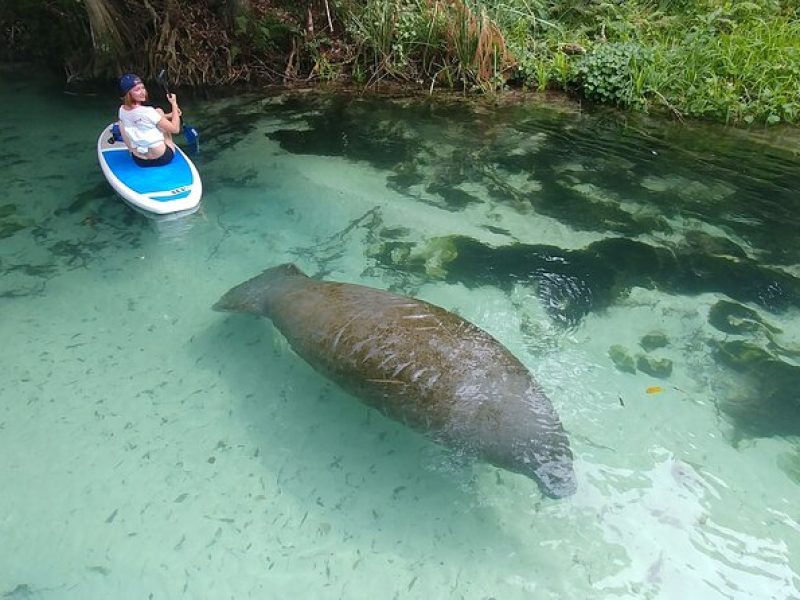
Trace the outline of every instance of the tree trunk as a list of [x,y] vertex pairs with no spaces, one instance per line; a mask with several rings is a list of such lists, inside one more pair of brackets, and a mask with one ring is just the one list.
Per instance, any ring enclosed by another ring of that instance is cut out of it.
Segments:
[[119,17],[120,11],[113,0],[85,0],[84,4],[90,25],[95,62],[95,75],[109,69],[115,70],[127,48],[126,42],[127,38],[126,34],[120,26],[124,21]]

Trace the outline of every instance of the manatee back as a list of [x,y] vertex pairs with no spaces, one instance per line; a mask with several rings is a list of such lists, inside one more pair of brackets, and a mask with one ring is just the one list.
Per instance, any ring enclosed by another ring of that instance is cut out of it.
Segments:
[[321,373],[392,418],[429,434],[447,445],[473,450],[490,463],[534,478],[547,496],[562,497],[575,491],[575,480],[569,443],[555,409],[522,363],[491,335],[458,316],[430,303],[363,286],[310,279],[292,265],[281,265],[233,288],[217,304],[218,310],[238,310],[268,316],[288,340],[296,352]]
[[[274,323],[288,339],[294,350],[315,368],[345,388],[392,417],[418,429],[446,432],[452,425],[456,414],[461,422],[470,419],[483,402],[497,402],[500,394],[507,394],[511,386],[520,398],[525,389],[534,384],[527,370],[511,353],[489,334],[458,316],[426,302],[363,286],[306,279],[303,284],[293,288],[271,302],[268,311]],[[504,390],[492,389],[501,381]]]

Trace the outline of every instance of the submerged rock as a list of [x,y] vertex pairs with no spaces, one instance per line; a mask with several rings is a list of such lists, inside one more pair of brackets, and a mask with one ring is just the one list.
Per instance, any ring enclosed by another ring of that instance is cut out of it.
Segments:
[[613,345],[608,349],[608,354],[615,366],[621,371],[631,373],[635,373],[636,371],[635,363],[633,357],[628,352],[626,348],[620,345]]
[[648,355],[642,354],[637,356],[636,366],[639,370],[651,376],[659,378],[666,378],[671,375],[673,367],[673,362],[667,358],[658,359]]
[[720,300],[712,306],[709,312],[709,323],[717,329],[726,333],[740,334],[760,331],[765,329],[772,333],[780,333],[781,330],[765,322],[755,310],[736,303],[724,300]]
[[458,257],[458,250],[452,238],[448,237],[442,237],[434,238],[421,248],[417,249],[410,258],[415,263],[424,265],[425,273],[429,276],[436,279],[445,279],[447,274],[447,265]]
[[651,331],[642,337],[640,341],[640,345],[644,350],[649,352],[653,350],[667,346],[669,344],[669,340],[666,334],[660,331]]

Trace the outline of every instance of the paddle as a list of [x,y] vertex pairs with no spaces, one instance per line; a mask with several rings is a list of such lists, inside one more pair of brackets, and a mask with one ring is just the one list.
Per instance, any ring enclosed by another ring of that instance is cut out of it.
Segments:
[[[196,128],[187,124],[183,124],[183,132],[186,143],[189,146],[190,154],[194,154],[199,153],[199,133]],[[170,94],[169,87],[169,82],[166,71],[167,70],[163,69],[158,73],[156,80],[161,86],[166,94]]]

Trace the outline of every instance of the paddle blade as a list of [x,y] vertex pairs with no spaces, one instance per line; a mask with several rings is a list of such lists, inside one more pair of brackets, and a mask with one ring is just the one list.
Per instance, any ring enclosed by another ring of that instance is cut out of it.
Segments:
[[167,74],[165,69],[163,69],[157,74],[156,79],[160,86],[164,89],[165,93],[169,94],[169,82]]
[[194,154],[199,153],[199,133],[196,128],[190,125],[183,125],[183,132],[185,141],[190,151],[190,153]]

